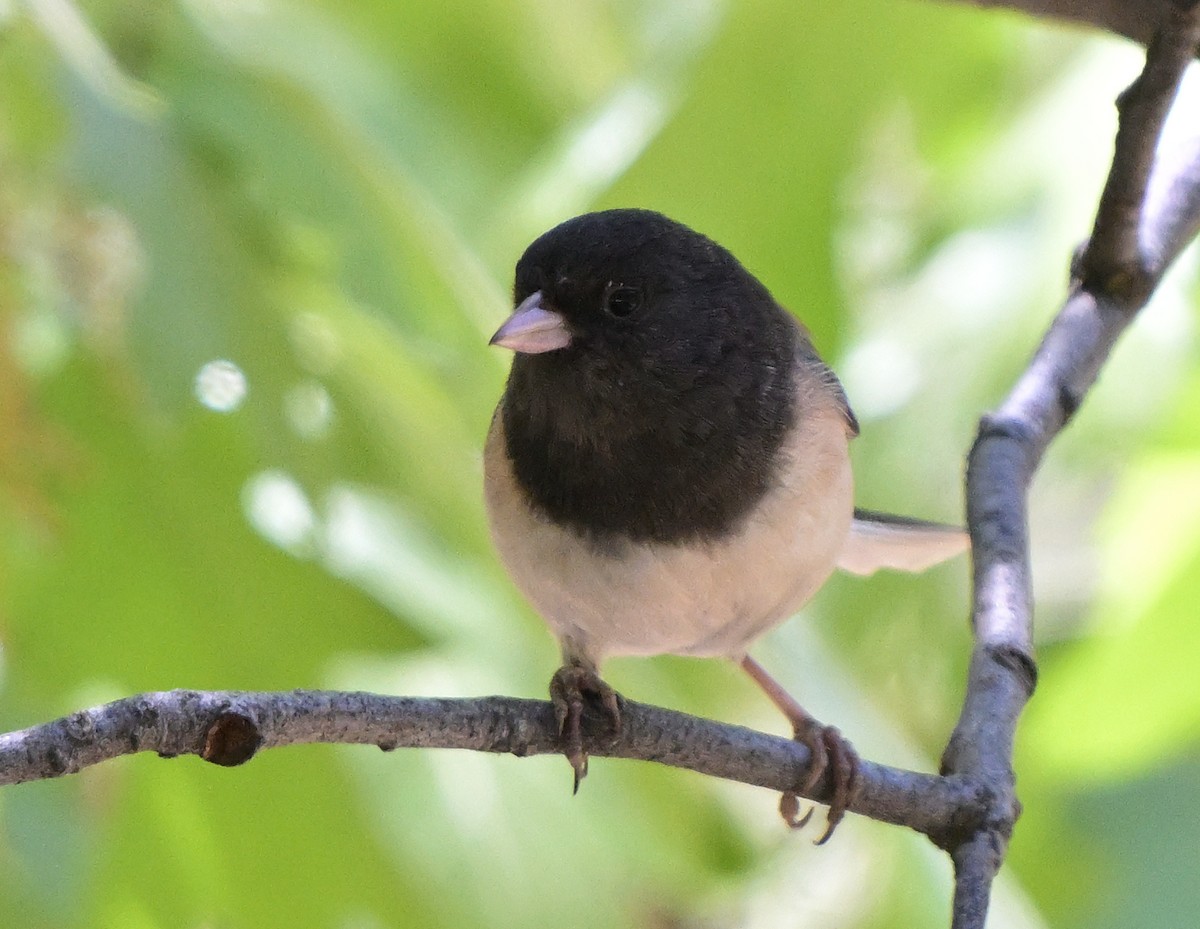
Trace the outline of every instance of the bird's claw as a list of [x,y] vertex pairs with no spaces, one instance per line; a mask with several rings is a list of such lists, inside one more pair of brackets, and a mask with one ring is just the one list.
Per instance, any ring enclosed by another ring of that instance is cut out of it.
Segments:
[[617,693],[602,680],[594,669],[579,664],[568,664],[558,669],[551,680],[549,688],[564,754],[574,770],[574,793],[588,772],[588,756],[583,746],[582,721],[585,705],[588,700],[598,705],[608,722],[614,739],[621,732],[621,714]]
[[781,796],[779,807],[781,816],[791,829],[801,829],[810,821],[815,808],[810,806],[803,815],[799,815],[800,803],[800,798],[798,794],[791,792],[784,792]]
[[856,751],[835,727],[825,726],[812,719],[795,728],[795,739],[810,749],[811,757],[808,777],[797,792],[784,792],[780,802],[780,814],[791,828],[801,828],[809,822],[814,811],[811,806],[803,816],[799,816],[799,793],[808,794],[831,770],[832,790],[825,831],[814,844],[821,845],[827,842],[859,793],[861,781],[860,763]]

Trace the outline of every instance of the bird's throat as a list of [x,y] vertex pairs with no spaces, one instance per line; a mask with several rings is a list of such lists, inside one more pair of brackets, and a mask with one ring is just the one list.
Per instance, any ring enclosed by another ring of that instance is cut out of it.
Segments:
[[603,546],[619,541],[672,543],[721,538],[737,530],[752,507],[772,486],[771,472],[794,411],[790,371],[775,369],[772,382],[693,379],[684,386],[639,380],[644,389],[636,390],[614,377],[587,391],[589,378],[556,378],[553,370],[537,365],[528,371],[520,358],[512,371],[503,407],[506,448],[518,483],[532,508]]

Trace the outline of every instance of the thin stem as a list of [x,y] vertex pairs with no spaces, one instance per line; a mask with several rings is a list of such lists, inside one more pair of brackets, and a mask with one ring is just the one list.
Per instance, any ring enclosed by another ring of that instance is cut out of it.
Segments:
[[[1073,288],[1030,363],[998,411],[983,418],[967,466],[967,516],[973,544],[975,642],[963,710],[943,756],[942,772],[973,782],[987,799],[982,817],[961,820],[951,832],[931,837],[950,852],[956,869],[953,929],[983,929],[992,882],[1004,859],[1010,834],[1019,812],[1012,768],[1013,744],[1018,718],[1036,683],[1027,506],[1027,490],[1047,448],[1077,410],[1116,341],[1157,286],[1163,271],[1200,226],[1200,137],[1192,107],[1172,107],[1185,69],[1193,58],[1200,35],[1200,18],[1192,4],[1172,10],[1148,50],[1145,69],[1119,102],[1120,123],[1111,170],[1098,211],[1092,239],[1077,263]],[[1168,159],[1156,154],[1168,116],[1189,127]]]

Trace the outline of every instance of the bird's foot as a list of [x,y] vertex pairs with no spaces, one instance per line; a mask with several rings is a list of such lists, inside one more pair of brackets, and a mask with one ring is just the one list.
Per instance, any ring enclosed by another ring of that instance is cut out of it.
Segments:
[[803,815],[799,815],[799,793],[809,793],[828,772],[831,778],[833,792],[829,804],[826,830],[814,844],[822,845],[830,838],[859,792],[861,783],[860,762],[855,750],[836,728],[820,724],[814,719],[808,717],[795,723],[794,736],[797,741],[809,748],[811,755],[809,774],[797,792],[787,792],[782,795],[780,803],[780,814],[791,828],[801,828],[809,822],[814,810],[810,807]]
[[601,679],[595,669],[584,665],[571,663],[559,668],[551,680],[549,690],[557,721],[564,754],[574,770],[574,792],[578,791],[581,780],[587,775],[588,757],[582,743],[582,720],[585,704],[589,701],[597,705],[608,721],[614,738],[621,733],[621,714],[617,693]]
[[859,793],[861,781],[860,761],[853,747],[841,735],[836,728],[825,726],[812,717],[758,662],[748,656],[742,656],[741,666],[791,722],[795,740],[808,747],[811,755],[809,772],[805,781],[796,791],[783,793],[780,804],[780,813],[790,827],[801,828],[812,818],[811,807],[803,816],[799,815],[799,795],[810,793],[829,771],[832,784],[826,830],[815,844],[821,845],[828,840]]

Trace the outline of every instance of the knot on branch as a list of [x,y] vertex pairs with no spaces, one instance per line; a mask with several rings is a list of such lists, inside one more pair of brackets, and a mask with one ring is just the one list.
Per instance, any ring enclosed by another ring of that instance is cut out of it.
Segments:
[[[929,838],[939,847],[953,855],[956,850],[970,843],[977,843],[982,837],[994,848],[996,856],[995,863],[998,869],[1017,820],[1021,814],[1022,807],[1010,785],[1008,789],[998,790],[994,787],[974,779],[962,778],[973,786],[972,801],[961,805],[946,829],[929,833]],[[947,775],[953,779],[957,775]]]
[[990,440],[1002,439],[1022,444],[1032,443],[1036,437],[1035,425],[1022,418],[1001,412],[986,413],[980,418],[976,436],[969,456],[973,458],[978,455],[981,447]]
[[64,735],[72,742],[76,744],[87,744],[94,738],[95,732],[94,725],[91,714],[86,711],[80,711],[64,718],[62,722]]
[[1024,687],[1024,699],[1028,700],[1033,695],[1038,679],[1038,670],[1036,662],[1032,655],[1022,648],[1014,645],[1000,644],[986,646],[985,650],[989,658],[1008,671]]
[[206,732],[204,744],[200,754],[203,759],[218,765],[230,767],[242,764],[249,760],[263,744],[263,738],[256,723],[247,716],[233,712],[224,712],[215,719]]
[[1098,299],[1103,299],[1132,313],[1145,305],[1157,284],[1158,274],[1138,257],[1131,257],[1122,262],[1112,263],[1093,258],[1089,248],[1081,263],[1082,274],[1079,279],[1081,289]]

